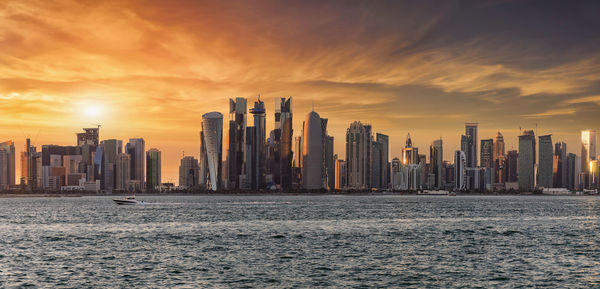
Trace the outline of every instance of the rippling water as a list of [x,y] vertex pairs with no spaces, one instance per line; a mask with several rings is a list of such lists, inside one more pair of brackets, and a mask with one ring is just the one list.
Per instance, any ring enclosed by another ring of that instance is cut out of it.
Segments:
[[600,199],[595,197],[503,197],[327,196],[195,196],[191,197],[139,197],[151,204],[144,206],[116,206],[106,197],[62,198],[22,198],[0,199],[0,287],[192,287],[307,287],[324,286],[347,287],[508,287],[531,286],[566,287],[600,287],[600,233],[599,229]]

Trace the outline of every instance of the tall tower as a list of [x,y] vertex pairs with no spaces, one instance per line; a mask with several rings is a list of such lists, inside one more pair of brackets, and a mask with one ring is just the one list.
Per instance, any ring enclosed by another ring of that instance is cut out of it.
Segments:
[[477,155],[478,157],[477,149],[477,145],[478,137],[477,133],[478,129],[478,123],[465,123],[466,136],[469,137],[469,141],[467,151],[465,151],[467,162],[467,167],[477,167]]
[[311,111],[306,117],[304,122],[302,136],[302,181],[304,189],[320,189],[324,187],[324,173],[325,168],[324,151],[326,125],[327,120],[320,118],[319,114],[313,111]]
[[390,180],[390,176],[389,153],[389,136],[381,133],[376,133],[376,142],[380,144],[381,150],[381,159],[380,159],[382,171],[381,176],[381,188],[385,189],[389,188]]
[[132,180],[139,182],[139,187],[144,191],[145,185],[144,186],[145,178],[145,172],[146,166],[145,162],[146,158],[145,146],[145,142],[143,138],[130,138],[125,148],[127,154],[129,154],[131,159],[131,163],[130,167],[131,171],[130,175]]
[[146,152],[146,191],[152,191],[156,190],[161,184],[161,151],[155,148],[152,148]]
[[454,155],[455,183],[455,189],[458,190],[466,190],[467,183],[466,166],[466,156],[464,152],[460,150],[456,150]]
[[491,139],[482,139],[481,142],[481,148],[480,163],[481,167],[492,168],[493,166],[493,140]]
[[203,152],[201,153],[205,158],[207,181],[210,189],[214,191],[220,190],[222,180],[221,176],[222,168],[222,144],[223,122],[223,115],[218,112],[210,112],[202,115],[202,132],[201,134],[203,139],[202,144]]
[[256,183],[257,188],[264,188],[264,180],[266,155],[265,152],[266,147],[265,143],[266,135],[266,112],[264,102],[260,101],[260,95],[258,99],[254,104],[254,108],[250,109],[250,113],[253,114],[254,122],[252,150],[252,155],[253,159],[252,162],[254,167],[251,169],[256,172],[252,174],[254,178],[251,183]]
[[535,135],[533,130],[525,130],[522,135],[519,136],[518,168],[518,178],[519,188],[525,190],[532,190],[535,185],[535,178],[536,150]]
[[280,184],[283,190],[287,190],[291,189],[292,183],[292,138],[293,134],[292,119],[292,102],[291,98],[280,98],[275,100],[275,126],[274,130],[275,162],[275,171],[274,173],[275,183]]
[[433,141],[430,147],[430,160],[432,168],[432,171],[435,176],[434,182],[434,186],[437,190],[443,188],[443,173],[442,175],[443,167],[443,143],[442,139]]
[[596,159],[596,130],[581,130],[581,171],[585,173],[589,173],[590,169],[589,162]]
[[552,142],[551,135],[545,135],[543,136],[538,136],[539,140],[539,148],[538,157],[539,161],[538,174],[538,187],[549,188],[553,187],[553,146]]
[[369,189],[369,173],[371,165],[369,161],[370,157],[371,145],[370,134],[362,123],[358,121],[354,121],[347,130],[346,139],[346,161],[347,187],[353,189]]
[[245,163],[246,133],[247,120],[246,116],[247,106],[247,99],[238,97],[236,100],[230,99],[229,118],[228,153],[227,152],[228,172],[228,177],[229,183],[235,188],[241,188],[240,175],[242,175]]

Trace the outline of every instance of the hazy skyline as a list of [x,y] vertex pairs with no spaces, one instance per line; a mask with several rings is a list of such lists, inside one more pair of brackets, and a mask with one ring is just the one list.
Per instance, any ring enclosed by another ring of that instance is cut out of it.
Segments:
[[533,129],[538,123],[539,135],[553,133],[553,142],[566,141],[569,152],[580,154],[580,130],[600,128],[600,2],[518,1],[437,1],[428,2],[280,1],[237,2],[169,1],[85,1],[8,1],[0,4],[0,122],[2,126],[0,141],[14,140],[18,154],[28,134],[39,150],[43,144],[76,145],[75,133],[100,122],[100,139],[144,137],[147,149],[157,148],[163,152],[163,182],[178,180],[178,167],[182,154],[198,156],[201,115],[210,111],[220,111],[227,123],[228,98],[246,97],[251,104],[259,93],[267,108],[267,134],[273,127],[274,98],[292,96],[294,135],[299,135],[302,123],[313,102],[320,116],[329,119],[328,131],[335,139],[335,153],[345,158],[345,131],[354,120],[371,124],[374,131],[390,135],[390,159],[399,155],[408,132],[421,153],[428,153],[430,143],[441,136],[444,141],[444,159],[451,160],[466,122],[479,122],[479,139],[493,138],[498,130],[505,136],[506,150],[517,149],[518,128]]

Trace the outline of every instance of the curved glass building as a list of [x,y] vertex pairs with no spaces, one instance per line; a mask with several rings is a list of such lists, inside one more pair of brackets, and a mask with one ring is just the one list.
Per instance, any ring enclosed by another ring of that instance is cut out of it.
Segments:
[[221,185],[222,147],[223,116],[220,112],[210,112],[202,115],[202,143],[203,143],[201,155],[205,156],[207,169],[206,169],[208,188],[214,191],[219,190]]

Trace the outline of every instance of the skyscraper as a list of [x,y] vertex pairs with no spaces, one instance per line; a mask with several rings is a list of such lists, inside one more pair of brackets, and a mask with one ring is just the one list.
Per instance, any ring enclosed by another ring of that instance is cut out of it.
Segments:
[[434,175],[434,181],[433,186],[437,189],[443,189],[443,142],[441,138],[438,140],[434,140],[430,147],[430,160],[432,171]]
[[[243,175],[243,170],[245,163],[246,135],[247,117],[246,119],[247,103],[247,99],[238,97],[236,100],[230,99],[229,116],[229,124],[228,147],[227,159],[228,163],[228,180],[232,187],[237,188],[241,188],[240,175]],[[187,173],[184,173],[186,182],[188,179]]]
[[582,161],[581,162],[581,170],[585,173],[589,173],[589,162],[596,159],[596,130],[581,130],[581,152],[582,150],[581,157]]
[[489,168],[493,168],[493,139],[482,139],[481,141],[481,145],[480,166],[482,167]]
[[568,164],[567,159],[567,150],[566,143],[562,142],[556,142],[554,151],[553,174],[553,187],[558,188],[567,188],[568,184],[567,177],[567,168]]
[[577,175],[576,172],[577,171],[576,162],[577,157],[574,153],[569,153],[567,157],[567,173],[566,171],[567,179],[566,186],[569,190],[573,190],[576,189],[577,180],[576,182]]
[[553,145],[551,135],[545,135],[541,136],[538,136],[539,140],[539,148],[538,157],[539,161],[538,172],[538,187],[549,188],[553,187]]
[[325,148],[324,152],[325,164],[325,172],[327,177],[327,181],[326,181],[328,189],[333,190],[335,186],[335,171],[334,148],[334,136],[325,135]]
[[454,185],[455,183],[454,190],[467,190],[467,185],[466,162],[466,156],[463,151],[457,150],[454,155],[454,174],[455,178]]
[[519,153],[515,150],[512,150],[507,152],[504,168],[505,174],[505,181],[513,183],[518,182],[518,157]]
[[369,188],[368,177],[369,176],[370,158],[371,136],[362,123],[358,121],[354,121],[347,130],[346,137],[346,159],[347,187],[353,189],[365,189]]
[[533,130],[525,130],[522,135],[519,136],[518,168],[518,176],[519,188],[523,190],[533,190],[535,183],[535,176],[536,152],[535,135]]
[[36,147],[31,145],[30,138],[26,138],[26,143],[22,152],[21,153],[21,176],[20,180],[21,184],[26,185],[30,189],[36,188],[33,184],[35,177],[34,173],[35,171],[35,163],[32,162],[32,156],[36,151]]
[[221,188],[222,154],[222,144],[223,122],[223,115],[218,112],[210,112],[202,115],[202,122],[203,152],[202,154],[206,157],[206,162],[207,170],[206,172],[209,189],[216,191]]
[[0,189],[8,189],[9,186],[14,186],[16,181],[15,176],[15,149],[13,141],[7,141],[0,144]]
[[418,151],[415,151],[416,148],[413,148],[412,143],[411,136],[410,138],[410,133],[408,133],[405,144],[405,146],[402,150],[402,164],[406,165],[411,164],[417,164],[418,162]]
[[318,113],[311,111],[307,115],[303,124],[302,139],[302,177],[303,187],[306,189],[320,189],[324,187],[325,163],[324,156],[324,152],[326,129],[327,120],[320,117]]
[[145,180],[145,172],[146,166],[145,161],[146,159],[145,142],[143,138],[130,138],[125,148],[126,153],[130,155],[131,162],[130,169],[131,169],[130,176],[132,180],[136,180],[138,182],[141,189],[144,190],[145,186],[144,184]]
[[468,148],[467,146],[467,151],[464,151],[466,155],[467,163],[467,167],[477,167],[477,147],[478,133],[477,135],[478,127],[478,123],[465,123],[466,136],[469,137]]
[[381,133],[376,133],[376,142],[380,144],[381,148],[381,161],[380,159],[382,169],[381,180],[381,188],[388,189],[390,182],[390,175],[389,152],[389,136]]
[[128,181],[132,179],[130,175],[131,173],[131,159],[129,154],[125,153],[122,153],[117,156],[116,168],[115,172],[116,178],[115,190],[123,190],[127,191],[129,188],[127,187]]
[[275,127],[274,131],[275,161],[275,171],[274,173],[275,183],[280,184],[282,189],[287,190],[291,189],[292,181],[292,160],[293,156],[292,151],[292,139],[293,135],[292,118],[292,99],[280,98],[275,100]]
[[194,187],[198,185],[199,173],[199,169],[198,160],[191,156],[184,156],[181,160],[179,170],[179,185],[186,188],[190,188]]
[[497,134],[494,139],[493,146],[493,159],[494,161],[502,157],[504,157],[505,153],[505,143],[503,137],[503,135],[499,132],[497,132]]
[[104,181],[103,185],[103,189],[109,191],[109,192],[115,189],[116,176],[115,173],[117,161],[117,156],[123,152],[123,146],[121,140],[113,139],[109,139],[101,141],[101,145],[103,148],[103,158],[104,156],[102,167],[103,177]]
[[156,190],[161,184],[161,153],[157,148],[152,148],[146,152],[146,191],[152,191]]
[[371,183],[370,188],[382,188],[382,177],[383,173],[382,158],[382,144],[376,141],[372,141],[371,144],[371,175],[370,180],[371,178]]
[[[264,181],[266,154],[265,152],[266,148],[266,122],[265,118],[266,112],[264,102],[260,101],[260,95],[258,99],[254,104],[254,108],[250,109],[250,113],[253,114],[254,122],[254,128],[250,131],[253,131],[251,151],[252,150],[252,176],[254,179],[249,182],[253,184],[252,188],[255,189],[264,187]],[[248,142],[248,134],[246,137]]]
[[336,190],[340,190],[345,188],[346,186],[346,165],[345,161],[337,158],[337,155],[335,155],[335,184],[334,186]]

